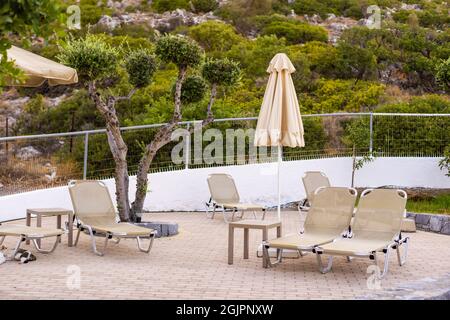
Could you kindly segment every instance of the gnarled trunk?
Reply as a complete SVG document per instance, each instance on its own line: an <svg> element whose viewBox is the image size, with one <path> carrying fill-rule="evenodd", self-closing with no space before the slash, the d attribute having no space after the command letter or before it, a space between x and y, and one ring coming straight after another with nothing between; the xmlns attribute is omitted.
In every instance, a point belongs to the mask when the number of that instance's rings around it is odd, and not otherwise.
<svg viewBox="0 0 450 320"><path fill-rule="evenodd" d="M95 82L91 82L89 85L89 94L94 103L106 122L106 127L108 142L115 164L116 198L118 210L121 221L130 221L130 204L128 195L129 187L129 179L127 161L127 153L128 149L123 139L120 129L120 123L117 116L115 108L116 99L113 97L108 97L106 101L102 99L95 86Z"/></svg>
<svg viewBox="0 0 450 320"><path fill-rule="evenodd" d="M136 190L135 201L133 202L130 214L131 220L136 220L137 216L143 212L143 208L148 186L148 172L151 164L158 150L167 144L171 141L171 136L173 131L181 120L181 94L182 84L186 76L187 68L181 66L175 86L175 91L174 104L175 104L173 117L171 121L161 128L157 133L150 144L147 145L144 153L139 163L136 179Z"/></svg>

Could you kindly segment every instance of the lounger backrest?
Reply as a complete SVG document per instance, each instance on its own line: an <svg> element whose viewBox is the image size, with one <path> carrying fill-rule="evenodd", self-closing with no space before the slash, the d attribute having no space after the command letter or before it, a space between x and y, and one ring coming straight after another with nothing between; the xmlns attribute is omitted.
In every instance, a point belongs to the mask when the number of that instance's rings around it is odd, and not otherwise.
<svg viewBox="0 0 450 320"><path fill-rule="evenodd" d="M236 203L240 201L240 199L234 180L231 175L225 174L210 174L207 179L208 184L212 200L217 203Z"/></svg>
<svg viewBox="0 0 450 320"><path fill-rule="evenodd" d="M108 217L115 220L116 215L116 211L107 187L103 182L90 180L86 180L84 181L71 181L69 184L69 191L75 214L79 219L94 217Z"/></svg>
<svg viewBox="0 0 450 320"><path fill-rule="evenodd" d="M385 234L389 237L393 237L400 232L403 215L407 200L406 192L402 190L390 189L368 189L363 192L359 201L353 224L353 231L355 235L371 233Z"/></svg>
<svg viewBox="0 0 450 320"><path fill-rule="evenodd" d="M317 189L321 187L329 187L331 186L328 178L323 172L317 171L307 171L303 177L302 178L303 183L305 190L307 198L311 205L314 199L314 194Z"/></svg>
<svg viewBox="0 0 450 320"><path fill-rule="evenodd" d="M342 231L346 230L350 224L354 208L357 195L357 191L353 188L337 187L324 187L316 190L315 195L315 199L307 215L304 226L305 233L310 229L321 230L319 229L330 230L330 229Z"/></svg>

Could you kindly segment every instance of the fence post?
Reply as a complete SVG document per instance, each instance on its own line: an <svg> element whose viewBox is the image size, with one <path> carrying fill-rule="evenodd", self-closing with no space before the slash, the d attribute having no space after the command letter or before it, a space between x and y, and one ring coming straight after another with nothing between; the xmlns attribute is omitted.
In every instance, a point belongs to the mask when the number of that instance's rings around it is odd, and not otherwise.
<svg viewBox="0 0 450 320"><path fill-rule="evenodd" d="M84 146L84 156L83 173L83 180L86 180L87 176L88 157L88 151L89 137L89 133L87 132L85 133Z"/></svg>
<svg viewBox="0 0 450 320"><path fill-rule="evenodd" d="M186 151L185 158L185 169L189 169L190 157L191 159L190 150L191 142L189 130L190 130L190 123L187 123L186 128L188 132L188 133L185 140L185 153Z"/></svg>
<svg viewBox="0 0 450 320"><path fill-rule="evenodd" d="M369 150L370 154L372 154L373 148L373 114L371 111L370 116L370 133Z"/></svg>

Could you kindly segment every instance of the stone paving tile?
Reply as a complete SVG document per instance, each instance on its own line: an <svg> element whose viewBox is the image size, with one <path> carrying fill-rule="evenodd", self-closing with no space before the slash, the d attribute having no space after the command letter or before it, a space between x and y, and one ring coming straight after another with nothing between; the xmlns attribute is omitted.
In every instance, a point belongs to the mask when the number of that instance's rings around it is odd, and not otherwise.
<svg viewBox="0 0 450 320"><path fill-rule="evenodd" d="M82 233L78 247L68 248L65 237L54 253L47 255L37 253L37 261L22 265L12 261L0 265L0 299L213 299L351 299L364 297L369 298L381 298L389 296L388 290L428 277L447 277L450 269L450 236L421 232L409 234L411 238L408 261L402 268L397 265L395 254L391 256L390 272L382 281L380 290L368 289L366 269L371 263L367 260L356 259L349 263L343 258L336 257L332 272L323 275L318 272L315 258L311 253L299 259L285 259L282 264L270 269L263 269L261 259L256 257L256 251L261 241L261 233L254 230L250 231L250 256L248 260L242 259L243 241L243 230L236 230L234 265L227 265L227 226L219 214L214 220L206 219L204 213L152 213L145 216L145 220L172 221L178 222L180 233L176 237L156 239L151 254L139 253L134 240L122 240L119 245L111 244L104 257L98 257L91 252L89 237ZM298 230L302 222L298 212L284 212L283 217L283 234L293 233ZM80 268L80 284L79 288L70 285L72 268ZM55 226L54 218L45 218L44 226ZM7 238L4 244L11 249L14 244L15 238ZM268 213L269 219L274 219L276 213ZM275 237L275 230L268 236Z"/></svg>

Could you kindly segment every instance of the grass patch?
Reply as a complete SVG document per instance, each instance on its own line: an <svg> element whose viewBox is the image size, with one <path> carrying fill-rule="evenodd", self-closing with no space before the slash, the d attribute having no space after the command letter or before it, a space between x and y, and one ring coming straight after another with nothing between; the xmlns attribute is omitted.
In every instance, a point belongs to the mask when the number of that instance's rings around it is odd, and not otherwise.
<svg viewBox="0 0 450 320"><path fill-rule="evenodd" d="M408 200L407 205L407 211L411 212L420 213L429 213L446 214L450 214L450 194L445 194L443 195L439 195L434 198L428 199Z"/></svg>

